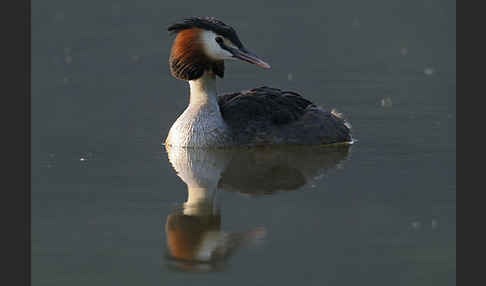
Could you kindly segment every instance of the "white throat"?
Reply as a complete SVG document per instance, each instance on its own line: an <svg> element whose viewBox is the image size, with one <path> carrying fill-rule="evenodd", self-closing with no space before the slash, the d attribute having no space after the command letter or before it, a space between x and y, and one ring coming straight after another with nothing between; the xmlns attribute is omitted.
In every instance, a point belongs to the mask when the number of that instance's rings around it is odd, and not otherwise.
<svg viewBox="0 0 486 286"><path fill-rule="evenodd" d="M204 105L209 104L208 108L209 107L217 108L219 112L219 107L217 103L216 79L215 75L211 73L205 72L201 78L194 80L189 81L190 89L190 105Z"/></svg>
<svg viewBox="0 0 486 286"><path fill-rule="evenodd" d="M206 72L200 79L189 81L190 89L190 101L188 106L181 116L178 118L171 128L168 136L166 140L166 144L171 146L188 147L220 147L229 144L229 130L223 119L219 108L216 89L216 78L214 74L210 72Z"/></svg>

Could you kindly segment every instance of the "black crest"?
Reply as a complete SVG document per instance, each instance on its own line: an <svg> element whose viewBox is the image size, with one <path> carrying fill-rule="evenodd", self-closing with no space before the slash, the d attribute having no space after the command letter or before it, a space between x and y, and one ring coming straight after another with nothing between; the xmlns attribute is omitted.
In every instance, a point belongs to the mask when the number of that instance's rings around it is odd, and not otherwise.
<svg viewBox="0 0 486 286"><path fill-rule="evenodd" d="M191 17L183 20L182 22L173 24L168 27L168 32L175 34L185 29L198 28L212 31L228 39L235 45L239 48L243 48L243 44L238 37L235 30L221 21L213 17Z"/></svg>

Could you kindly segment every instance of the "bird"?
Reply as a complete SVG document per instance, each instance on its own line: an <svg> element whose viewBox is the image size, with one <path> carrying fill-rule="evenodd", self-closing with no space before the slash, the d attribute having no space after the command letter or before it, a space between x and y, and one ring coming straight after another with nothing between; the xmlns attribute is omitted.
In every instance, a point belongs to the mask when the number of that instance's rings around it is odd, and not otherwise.
<svg viewBox="0 0 486 286"><path fill-rule="evenodd" d="M264 86L238 92L219 94L216 88L217 77L223 78L225 71L225 60L239 60L270 70L270 65L245 47L239 38L234 28L213 17L189 17L168 26L168 33L175 36L170 52L169 65L171 73L175 78L189 82L190 91L189 105L170 128L164 144L168 146L175 146L187 148L223 148L243 146L310 145L343 144L352 144L351 127L341 114L334 110L317 105L295 92Z"/></svg>

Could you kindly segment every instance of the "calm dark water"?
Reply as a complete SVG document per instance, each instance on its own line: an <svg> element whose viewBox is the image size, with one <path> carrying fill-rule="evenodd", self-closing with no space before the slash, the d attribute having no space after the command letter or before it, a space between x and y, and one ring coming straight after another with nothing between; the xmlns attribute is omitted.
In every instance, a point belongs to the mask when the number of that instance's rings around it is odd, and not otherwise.
<svg viewBox="0 0 486 286"><path fill-rule="evenodd" d="M207 3L203 1L101 1L32 1L32 285L312 285L456 285L456 32L455 1L351 1L312 1L296 5L294 1L256 1ZM300 92L315 103L336 108L351 122L358 143L347 149L236 150L214 154L167 151L161 145L169 129L188 102L188 84L170 77L167 63L172 39L164 29L175 20L196 15L213 15L235 27L245 45L272 65L269 71L244 63L228 62L225 80L219 82L220 90L228 92L266 85ZM193 249L199 249L199 259L212 251L222 258L211 263L194 263ZM185 203L189 194L199 203Z"/></svg>

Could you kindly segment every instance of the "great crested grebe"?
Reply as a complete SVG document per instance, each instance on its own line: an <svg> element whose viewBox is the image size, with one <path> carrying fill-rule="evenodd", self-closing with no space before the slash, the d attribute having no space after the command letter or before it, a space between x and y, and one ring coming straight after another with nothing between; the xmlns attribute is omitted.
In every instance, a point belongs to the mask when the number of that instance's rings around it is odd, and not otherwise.
<svg viewBox="0 0 486 286"><path fill-rule="evenodd" d="M169 60L171 73L174 77L190 82L190 104L172 126L165 142L169 146L192 147L217 147L279 145L310 145L340 143L348 143L352 142L349 124L336 112L315 105L295 92L285 91L276 88L262 87L240 92L218 95L216 89L216 77L224 77L224 60L239 59L267 69L271 66L246 49L233 28L212 17L191 17L168 27L168 31L176 35Z"/></svg>

